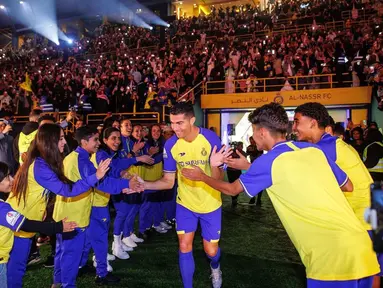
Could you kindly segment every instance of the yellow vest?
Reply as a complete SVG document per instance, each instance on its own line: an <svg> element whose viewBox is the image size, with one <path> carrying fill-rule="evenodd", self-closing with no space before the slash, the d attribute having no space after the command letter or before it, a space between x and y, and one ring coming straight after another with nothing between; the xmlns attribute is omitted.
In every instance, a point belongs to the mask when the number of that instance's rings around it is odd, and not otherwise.
<svg viewBox="0 0 383 288"><path fill-rule="evenodd" d="M144 166L144 177L143 179L147 181L155 181L161 179L163 175L163 163L162 161L158 163L151 166Z"/></svg>
<svg viewBox="0 0 383 288"><path fill-rule="evenodd" d="M93 206L94 207L105 207L108 205L110 197L110 194L106 193L103 192L95 188L94 187ZM98 165L96 159L96 155L94 152L91 157L91 161L94 165L97 169L98 167Z"/></svg>
<svg viewBox="0 0 383 288"><path fill-rule="evenodd" d="M37 183L34 176L34 169L35 161L30 166L28 170L28 181L25 202L22 197L19 204L17 199L12 191L7 201L12 207L16 211L23 215L30 220L42 221L45 213L48 199L48 195L49 191ZM23 238L29 238L33 237L37 233L32 233L21 231L15 232L15 236Z"/></svg>
<svg viewBox="0 0 383 288"><path fill-rule="evenodd" d="M368 171L378 173L383 173L383 158L382 158L378 161L377 165L371 168L368 168ZM383 144L379 142L373 142L366 147L363 152L363 160L365 161L367 158L368 149L371 145L376 144L377 144L383 147Z"/></svg>
<svg viewBox="0 0 383 288"><path fill-rule="evenodd" d="M89 225L91 209L93 200L93 188L82 194L75 197L69 197L57 196L55 205L54 209L53 218L56 221L60 221L66 217L68 217L68 221L73 221L77 223L79 228L83 228ZM78 162L78 154L76 151L72 151L64 160L64 173L67 178L74 182L76 182L81 179L82 179L79 171Z"/></svg>
<svg viewBox="0 0 383 288"><path fill-rule="evenodd" d="M36 130L31 133L27 135L22 132L20 133L19 138L18 144L19 152L19 161L20 165L23 163L22 158L23 157L21 157L23 153L27 152L31 143L34 139L37 132L37 130Z"/></svg>

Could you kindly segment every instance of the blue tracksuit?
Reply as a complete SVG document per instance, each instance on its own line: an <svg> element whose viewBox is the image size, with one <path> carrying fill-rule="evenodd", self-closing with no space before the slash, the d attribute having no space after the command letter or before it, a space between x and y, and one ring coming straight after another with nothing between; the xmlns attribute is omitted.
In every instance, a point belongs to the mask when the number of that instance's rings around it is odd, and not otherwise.
<svg viewBox="0 0 383 288"><path fill-rule="evenodd" d="M92 247L96 255L97 265L96 272L98 276L103 277L107 275L108 234L110 221L109 209L106 202L101 204L94 201L90 218L90 224L87 231L85 246L80 265L81 267L85 265L88 259L90 250ZM97 164L106 159L112 158L111 168L108 173L108 177L119 178L121 171L127 169L133 164L137 163L136 158L126 158L126 154L123 150L116 153L112 151L99 150L96 154L96 160Z"/></svg>
<svg viewBox="0 0 383 288"><path fill-rule="evenodd" d="M102 209L92 209L90 223L89 227L82 227L78 229L73 233L64 234L62 237L58 235L57 239L55 260L54 279L55 284L61 283L65 287L76 287L75 284L79 266L80 266L85 245L90 242L95 252L98 263L97 271L98 275L102 277L107 274L107 249L108 245L107 238L107 230L105 230L109 221L109 212L101 211ZM113 178L108 175L98 182L95 187L98 191L113 194L119 194L125 188L129 188L129 180ZM78 163L74 163L77 165L81 178L85 178L89 175L96 173L96 169L94 165L90 160L89 153L79 146L75 151L78 155ZM89 243L86 247L90 249ZM100 207L105 209L108 207ZM99 244L101 240L103 244Z"/></svg>
<svg viewBox="0 0 383 288"><path fill-rule="evenodd" d="M60 195L66 197L79 195L90 189L97 181L96 176L90 174L89 177L85 177L71 185L62 182L57 175L43 159L39 157L34 162L33 173L28 173L28 188L30 192L29 199L25 204L21 203L19 205L14 203L17 199L12 197L8 199L14 209L21 212L30 219L35 220L42 220L43 217L41 209L46 209L41 206L34 209L34 206L42 204L40 202L48 198L48 194L52 192L57 195ZM32 239L30 235L26 235L22 236L15 236L13 247L10 254L10 258L7 265L7 270L8 286L17 288L22 286L22 279L25 273L30 249L32 243ZM41 193L41 195L37 195L36 192Z"/></svg>
<svg viewBox="0 0 383 288"><path fill-rule="evenodd" d="M143 194L143 200L139 211L140 215L140 221L139 230L142 234L147 229L149 229L152 225L159 226L163 218L163 212L161 215L161 205L162 191L159 192L155 190L145 190ZM144 150L147 155L150 147L160 147L159 152L152 156L155 161L152 166L154 167L163 161L163 144L164 144L162 140L158 141L152 141L154 140L146 142ZM153 181L157 179L156 175L148 175L152 172L148 169L146 171L146 175L145 180ZM157 173L160 171L156 171L152 173Z"/></svg>

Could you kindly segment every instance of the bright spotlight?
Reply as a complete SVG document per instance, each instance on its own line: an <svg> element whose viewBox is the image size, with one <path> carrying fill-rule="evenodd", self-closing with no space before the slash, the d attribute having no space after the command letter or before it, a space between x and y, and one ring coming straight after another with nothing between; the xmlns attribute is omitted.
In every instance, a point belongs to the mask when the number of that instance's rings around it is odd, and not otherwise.
<svg viewBox="0 0 383 288"><path fill-rule="evenodd" d="M73 40L72 39L68 39L67 42L69 44L73 44Z"/></svg>
<svg viewBox="0 0 383 288"><path fill-rule="evenodd" d="M0 9L5 10L5 6L4 5L0 5Z"/></svg>
<svg viewBox="0 0 383 288"><path fill-rule="evenodd" d="M150 26L149 29L152 30L153 30L153 27Z"/></svg>
<svg viewBox="0 0 383 288"><path fill-rule="evenodd" d="M167 24L168 29L171 25L169 24Z"/></svg>
<svg viewBox="0 0 383 288"><path fill-rule="evenodd" d="M20 5L21 4L25 3L23 1L19 1Z"/></svg>

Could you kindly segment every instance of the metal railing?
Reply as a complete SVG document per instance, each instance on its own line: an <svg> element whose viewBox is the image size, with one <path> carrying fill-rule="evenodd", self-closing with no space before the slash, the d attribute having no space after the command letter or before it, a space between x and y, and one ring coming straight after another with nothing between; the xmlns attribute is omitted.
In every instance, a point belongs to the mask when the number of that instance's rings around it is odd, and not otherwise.
<svg viewBox="0 0 383 288"><path fill-rule="evenodd" d="M352 87L352 80L346 79L340 83L333 80L336 78L336 74L319 74L317 75L285 77L265 78L252 78L235 80L211 81L206 82L203 86L203 94L213 94L236 93L263 92L281 91L282 88L288 89L299 90L326 89L330 89L340 87ZM349 75L348 72L341 76ZM286 87L291 86L291 89ZM286 80L289 84L287 85Z"/></svg>
<svg viewBox="0 0 383 288"><path fill-rule="evenodd" d="M156 112L128 112L124 113L113 113L112 116L120 116L118 117L128 116L130 121L134 122L139 121L150 121L148 122L156 121L156 123L160 123L160 113ZM93 113L87 115L86 118L88 124L93 124L102 123L106 117L107 117L111 114L103 113Z"/></svg>

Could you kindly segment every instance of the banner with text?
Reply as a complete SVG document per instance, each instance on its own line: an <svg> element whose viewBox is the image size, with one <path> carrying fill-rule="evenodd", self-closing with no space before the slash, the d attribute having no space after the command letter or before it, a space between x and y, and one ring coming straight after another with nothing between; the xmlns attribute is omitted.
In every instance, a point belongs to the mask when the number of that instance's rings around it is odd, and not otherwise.
<svg viewBox="0 0 383 288"><path fill-rule="evenodd" d="M318 102L326 106L341 105L364 104L371 104L371 87L356 87L354 88L341 88L327 89L309 90L263 92L229 94L208 94L202 95L201 109L206 109L256 108L271 102L275 102L287 107L294 107L309 102Z"/></svg>

